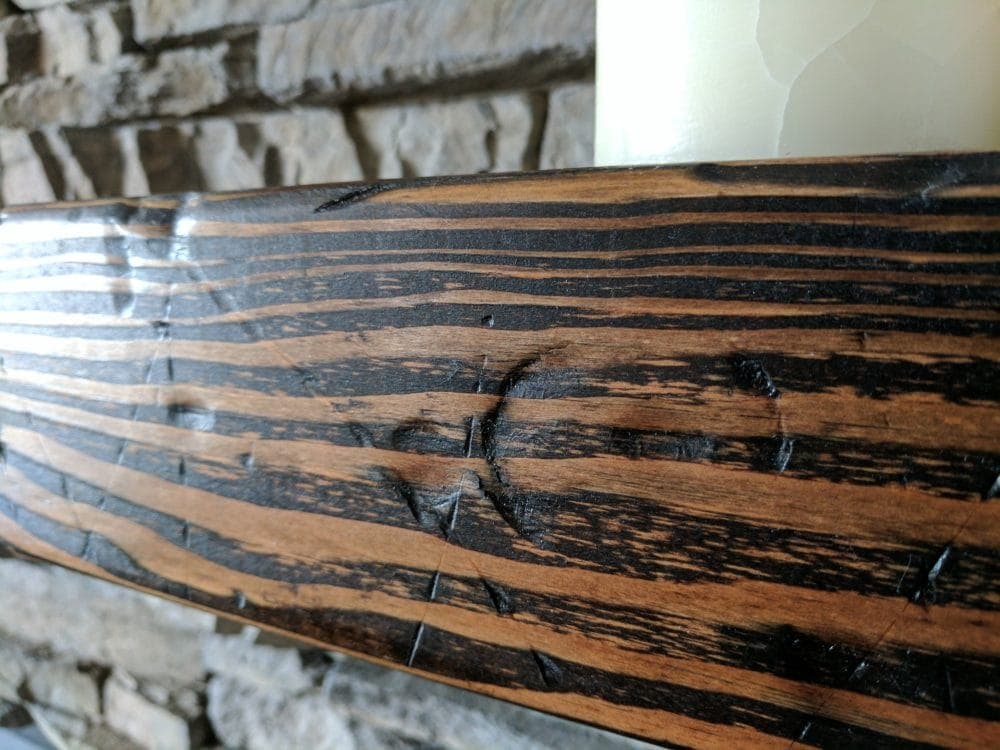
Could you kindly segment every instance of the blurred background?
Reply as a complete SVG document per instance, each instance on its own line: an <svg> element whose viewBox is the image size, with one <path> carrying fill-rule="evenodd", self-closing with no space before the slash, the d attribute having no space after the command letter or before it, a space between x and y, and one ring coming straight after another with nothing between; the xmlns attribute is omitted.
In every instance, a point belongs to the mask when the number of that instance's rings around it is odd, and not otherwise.
<svg viewBox="0 0 1000 750"><path fill-rule="evenodd" d="M593 154L595 20L593 0L76 0L0 0L0 197L5 204L195 190L227 190L336 181L588 166Z"/></svg>
<svg viewBox="0 0 1000 750"><path fill-rule="evenodd" d="M339 181L588 166L593 153L595 31L592 0L9 0L0 0L0 203L7 204L181 191L228 190ZM0 748L139 748L245 747L250 748L625 748L643 744L287 641L188 608L52 567L0 556Z"/></svg>

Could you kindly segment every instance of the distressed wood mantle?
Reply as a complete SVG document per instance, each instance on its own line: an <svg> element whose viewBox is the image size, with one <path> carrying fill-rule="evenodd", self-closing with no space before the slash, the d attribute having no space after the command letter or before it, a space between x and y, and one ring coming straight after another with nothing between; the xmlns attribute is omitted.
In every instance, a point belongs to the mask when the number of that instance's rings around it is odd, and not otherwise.
<svg viewBox="0 0 1000 750"><path fill-rule="evenodd" d="M150 198L6 209L0 224L0 538L13 549L482 692L663 743L691 746L816 744L998 746L1000 480L1000 154L968 154L553 173Z"/></svg>

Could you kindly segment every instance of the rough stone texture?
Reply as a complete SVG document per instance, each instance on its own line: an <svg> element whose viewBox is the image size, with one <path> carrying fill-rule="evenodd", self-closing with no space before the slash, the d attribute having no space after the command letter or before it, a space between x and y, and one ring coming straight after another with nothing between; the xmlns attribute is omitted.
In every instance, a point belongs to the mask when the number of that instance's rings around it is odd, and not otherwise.
<svg viewBox="0 0 1000 750"><path fill-rule="evenodd" d="M12 644L0 639L0 701L17 701L19 697L19 689L25 677L25 670L23 664L25 656L22 650L17 648Z"/></svg>
<svg viewBox="0 0 1000 750"><path fill-rule="evenodd" d="M447 80L471 79L484 76L497 78L521 65L522 83L530 75L543 76L554 71L585 68L594 54L594 4L589 0L425 0L418 3L393 0L357 8L320 8L305 19L262 27L256 54L259 89L276 100L287 101L300 95L306 90L346 96L355 92L412 89Z"/></svg>
<svg viewBox="0 0 1000 750"><path fill-rule="evenodd" d="M97 579L90 579L59 568L38 566L17 560L0 560L0 640L7 636L36 647L46 647L80 660L120 665L135 675L146 675L168 683L186 684L198 681L203 674L200 640L214 629L215 617L168 601L125 589Z"/></svg>
<svg viewBox="0 0 1000 750"><path fill-rule="evenodd" d="M91 0L48 4L41 10L0 15L0 200L3 204L188 190L221 190L408 176L588 165L592 138L593 0L180 0Z"/></svg>
<svg viewBox="0 0 1000 750"><path fill-rule="evenodd" d="M35 128L49 123L78 127L149 117L186 116L222 106L244 107L265 97L284 106L300 101L327 106L349 100L498 85L539 85L560 77L588 74L594 55L593 0L352 0L310 3L306 0L185 0L179 4L162 0L134 0L129 7L120 0L95 4L58 5L0 21L0 36L6 49L0 74L11 82L0 95L0 119L6 126ZM137 43L201 31L187 47L143 50ZM238 33L218 28L249 23Z"/></svg>
<svg viewBox="0 0 1000 750"><path fill-rule="evenodd" d="M595 108L594 85L588 82L564 85L554 89L549 95L547 123L542 143L539 168L544 169L558 169L590 166L593 162L594 138L594 116Z"/></svg>
<svg viewBox="0 0 1000 750"><path fill-rule="evenodd" d="M226 100L229 94L228 75L223 61L230 47L225 41L212 46L170 50L148 59L126 54L115 59L112 65L88 65L77 75L67 78L48 76L30 80L20 85L7 87L0 95L0 120L12 126L34 128L47 125L90 126L112 121L153 116L182 116L205 110Z"/></svg>
<svg viewBox="0 0 1000 750"><path fill-rule="evenodd" d="M0 194L5 204L19 204L53 200L56 196L48 181L40 159L33 149L29 134L23 131L0 129L0 166L2 170L0 177ZM4 595L0 590L0 599Z"/></svg>
<svg viewBox="0 0 1000 750"><path fill-rule="evenodd" d="M229 25L253 23L257 24L287 21L301 16L313 3L309 0L286 0L279 2L272 0L133 0L135 38L143 42L162 38L196 33Z"/></svg>
<svg viewBox="0 0 1000 750"><path fill-rule="evenodd" d="M304 671L299 652L292 649L253 644L254 641L241 637L215 635L206 639L203 645L203 657L206 670L212 673L229 677L250 685L277 687L283 692L294 693L310 688L314 682Z"/></svg>
<svg viewBox="0 0 1000 750"><path fill-rule="evenodd" d="M264 115L257 118L237 119L236 124L240 138L247 152L261 171L264 184L270 186L360 180L363 176L355 144L347 132L343 116L335 110L294 110L290 112Z"/></svg>
<svg viewBox="0 0 1000 750"><path fill-rule="evenodd" d="M68 0L13 0L14 4L24 10L33 10L61 4L70 1Z"/></svg>
<svg viewBox="0 0 1000 750"><path fill-rule="evenodd" d="M208 686L208 715L217 736L227 747L244 747L248 750L268 750L283 746L309 748L317 750L353 750L357 747L346 716L318 691L294 697L272 690L262 690L234 679L218 677L211 680Z"/></svg>
<svg viewBox="0 0 1000 750"><path fill-rule="evenodd" d="M62 5L41 10L35 17L41 34L40 71L43 75L62 77L80 74L92 65L104 65L112 62L121 52L122 35L113 17L114 6L98 7L87 13L73 11Z"/></svg>
<svg viewBox="0 0 1000 750"><path fill-rule="evenodd" d="M530 167L535 121L531 98L523 94L510 94L486 98L468 98L451 101L360 109L357 114L368 150L375 161L375 178L391 178L454 174L458 173L518 171Z"/></svg>
<svg viewBox="0 0 1000 750"><path fill-rule="evenodd" d="M165 667L156 654L165 644L187 654L191 642L199 644L199 662L189 674L209 674L208 684L199 679L178 687L175 668L137 680L124 671L120 652L97 647L76 650L91 654L68 662L63 633L74 643L81 637L64 621L30 641L0 631L0 699L22 704L43 731L68 748L111 750L202 747L213 735L227 747L264 748L284 747L353 748L360 750L508 748L636 750L647 745L409 675L314 649L299 649L294 641L226 622L227 634L206 632L205 627L178 627L181 613L198 622L202 614L172 605L157 618L169 632L151 633L149 621L135 620L135 609L148 606L147 595L96 582L75 573L0 559L0 593L15 576L53 600L52 608L66 603L58 589L75 580L87 600L76 602L75 618L85 606L109 616L114 611L125 623L150 644L154 667ZM90 633L98 642L108 638L108 629ZM101 702L97 698L98 683L104 675ZM26 588L12 593L25 601ZM0 601L0 611L7 612L7 602ZM46 579L61 579L58 587Z"/></svg>
<svg viewBox="0 0 1000 750"><path fill-rule="evenodd" d="M111 729L135 741L141 746L150 750L188 750L192 745L191 729L187 721L142 696L136 683L123 673L117 672L106 681L104 689L105 717Z"/></svg>
<svg viewBox="0 0 1000 750"><path fill-rule="evenodd" d="M37 702L73 715L95 718L100 714L100 697L97 683L93 676L80 670L73 663L43 662L31 667L26 683L27 691L33 701Z"/></svg>

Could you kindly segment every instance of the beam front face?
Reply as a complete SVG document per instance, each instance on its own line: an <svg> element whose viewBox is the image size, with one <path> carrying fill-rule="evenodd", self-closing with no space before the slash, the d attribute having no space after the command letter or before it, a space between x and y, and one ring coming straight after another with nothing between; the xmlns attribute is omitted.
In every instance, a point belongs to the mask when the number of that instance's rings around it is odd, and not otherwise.
<svg viewBox="0 0 1000 750"><path fill-rule="evenodd" d="M1000 154L972 154L558 173L155 198L7 209L0 224L0 539L17 550L495 696L664 743L691 746L816 744L998 746L1000 479Z"/></svg>

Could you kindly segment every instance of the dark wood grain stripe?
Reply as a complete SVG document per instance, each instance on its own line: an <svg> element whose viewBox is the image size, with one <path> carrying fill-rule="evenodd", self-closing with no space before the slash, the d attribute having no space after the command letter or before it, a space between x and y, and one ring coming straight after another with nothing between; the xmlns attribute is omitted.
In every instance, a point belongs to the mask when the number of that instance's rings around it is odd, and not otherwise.
<svg viewBox="0 0 1000 750"><path fill-rule="evenodd" d="M962 154L479 177L11 208L0 226L0 541L33 555L477 690L664 743L687 746L812 744L983 747L1000 743L996 677L1000 644L1000 505L1000 391L1000 155Z"/></svg>

